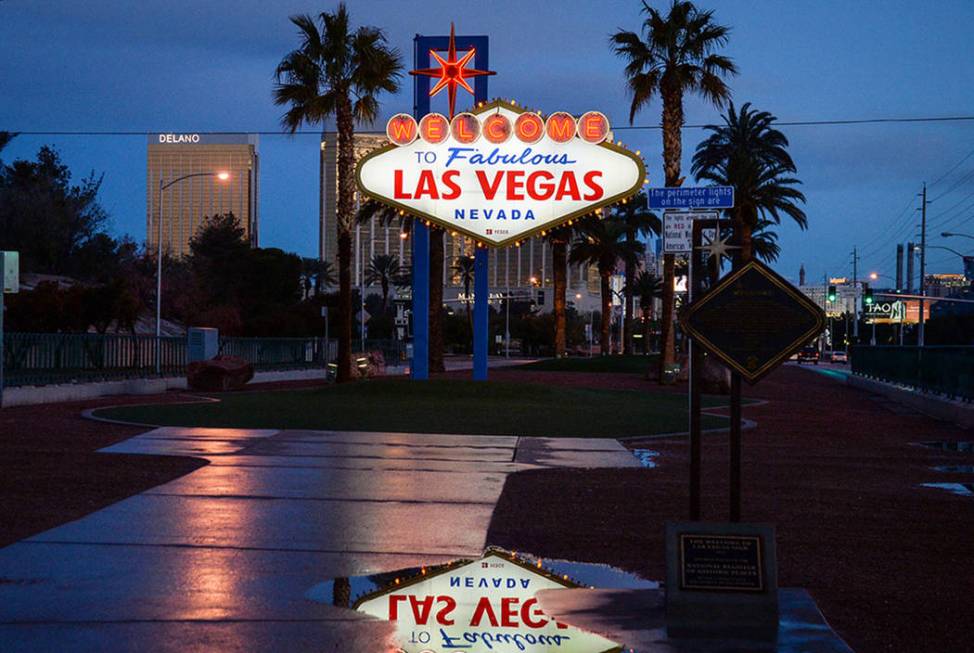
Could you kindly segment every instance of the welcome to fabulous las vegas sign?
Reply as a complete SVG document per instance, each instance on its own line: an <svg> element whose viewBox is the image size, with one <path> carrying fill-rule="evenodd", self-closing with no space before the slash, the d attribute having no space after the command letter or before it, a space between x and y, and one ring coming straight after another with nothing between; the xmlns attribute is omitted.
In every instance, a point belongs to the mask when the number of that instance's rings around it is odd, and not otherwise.
<svg viewBox="0 0 974 653"><path fill-rule="evenodd" d="M449 118L434 112L417 121L409 114L398 114L387 121L386 134L391 142L360 159L355 172L362 194L412 215L475 239L479 243L495 246L509 245L619 202L637 193L647 180L644 164L638 155L611 141L610 121L600 112L589 112L577 118L565 112L556 112L545 118L507 101L497 100Z"/></svg>

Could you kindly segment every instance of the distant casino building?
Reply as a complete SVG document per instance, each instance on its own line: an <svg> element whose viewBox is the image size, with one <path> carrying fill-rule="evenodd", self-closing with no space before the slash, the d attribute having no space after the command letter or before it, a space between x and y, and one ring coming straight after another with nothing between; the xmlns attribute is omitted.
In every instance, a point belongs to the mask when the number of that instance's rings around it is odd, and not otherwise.
<svg viewBox="0 0 974 653"><path fill-rule="evenodd" d="M492 293L503 293L509 288L522 292L531 291L531 296L545 312L552 309L552 274L551 247L541 238L530 238L517 247L490 250L489 267L489 281ZM325 132L320 143L319 258L337 264L337 132ZM410 265L410 239L402 238L398 220L387 226L371 220L368 224L353 226L352 235L353 245L352 282L354 286L363 286L366 269L374 256L382 254L396 254L403 265ZM463 289L452 268L457 258L473 252L471 239L447 233L444 237L444 255L445 303L457 302ZM582 310L598 307L599 279L596 270L571 268L569 272L569 286L567 298ZM356 160L388 142L384 134L357 133L354 140ZM363 199L356 195L356 203Z"/></svg>
<svg viewBox="0 0 974 653"><path fill-rule="evenodd" d="M189 254L189 241L208 217L231 212L238 218L252 246L258 245L259 189L259 166L258 139L257 135L235 134L161 133L148 137L147 170L147 244L152 251L157 247L157 221L160 217L160 179L164 185L182 176L204 173L229 172L229 180L222 181L213 176L195 176L176 183L163 191L161 210L163 248L175 257Z"/></svg>

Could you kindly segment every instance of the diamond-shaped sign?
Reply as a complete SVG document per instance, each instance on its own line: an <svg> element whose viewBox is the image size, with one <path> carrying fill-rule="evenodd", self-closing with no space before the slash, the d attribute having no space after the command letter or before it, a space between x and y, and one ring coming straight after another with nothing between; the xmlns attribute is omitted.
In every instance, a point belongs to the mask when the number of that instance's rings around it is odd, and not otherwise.
<svg viewBox="0 0 974 653"><path fill-rule="evenodd" d="M681 320L683 327L693 340L741 375L748 383L753 384L822 332L825 325L825 315L821 308L772 270L756 260L752 260L738 270L724 277L708 292L690 305Z"/></svg>
<svg viewBox="0 0 974 653"><path fill-rule="evenodd" d="M458 114L451 123L438 114L429 114L433 128L421 120L417 128L410 117L401 113L399 122L387 128L387 133L398 126L402 142L381 147L359 160L356 170L357 185L365 196L493 246L506 246L637 194L647 180L642 158L611 141L608 120L599 112L590 112L577 119L560 111L546 118L509 102L497 100L465 113ZM601 129L587 131L588 120Z"/></svg>

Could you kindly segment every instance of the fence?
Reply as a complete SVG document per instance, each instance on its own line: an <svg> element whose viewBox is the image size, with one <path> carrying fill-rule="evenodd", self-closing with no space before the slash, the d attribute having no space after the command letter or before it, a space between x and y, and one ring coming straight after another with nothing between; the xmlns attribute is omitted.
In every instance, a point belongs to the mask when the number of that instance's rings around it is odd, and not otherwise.
<svg viewBox="0 0 974 653"><path fill-rule="evenodd" d="M854 374L883 381L896 383L966 401L974 401L974 346L933 346L927 347L905 346L854 346L851 351L851 367Z"/></svg>

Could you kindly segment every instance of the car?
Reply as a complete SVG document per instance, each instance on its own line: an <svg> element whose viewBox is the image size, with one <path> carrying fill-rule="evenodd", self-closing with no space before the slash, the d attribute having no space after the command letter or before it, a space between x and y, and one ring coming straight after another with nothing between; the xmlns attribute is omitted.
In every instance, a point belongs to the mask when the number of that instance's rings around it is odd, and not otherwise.
<svg viewBox="0 0 974 653"><path fill-rule="evenodd" d="M848 356L846 351L842 350L838 350L831 352L831 361L835 363L848 363Z"/></svg>
<svg viewBox="0 0 974 653"><path fill-rule="evenodd" d="M797 360L798 364L805 362L812 362L816 365L818 364L820 355L818 349L812 346L808 346L803 348L798 354Z"/></svg>

